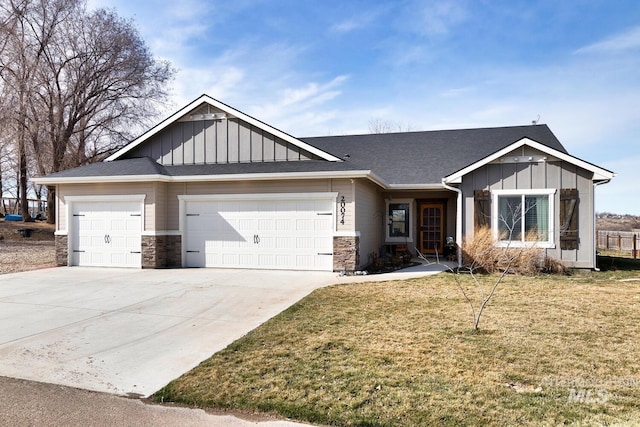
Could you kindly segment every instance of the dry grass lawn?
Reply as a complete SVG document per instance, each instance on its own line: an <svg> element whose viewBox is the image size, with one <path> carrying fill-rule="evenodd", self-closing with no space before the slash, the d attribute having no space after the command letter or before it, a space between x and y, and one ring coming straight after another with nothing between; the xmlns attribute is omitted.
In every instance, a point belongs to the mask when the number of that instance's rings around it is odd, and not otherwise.
<svg viewBox="0 0 640 427"><path fill-rule="evenodd" d="M458 425L640 425L640 271L589 273L568 277L507 277L483 315L480 333L472 332L471 314L450 274L407 281L338 285L317 291L165 387L153 397L158 401L172 401L205 408L268 412L317 424L373 426Z"/></svg>

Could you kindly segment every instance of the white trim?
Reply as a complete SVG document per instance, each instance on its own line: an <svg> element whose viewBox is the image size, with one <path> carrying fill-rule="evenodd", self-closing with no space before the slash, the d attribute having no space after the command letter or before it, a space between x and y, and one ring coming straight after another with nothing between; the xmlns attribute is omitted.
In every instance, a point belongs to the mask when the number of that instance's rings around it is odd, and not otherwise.
<svg viewBox="0 0 640 427"><path fill-rule="evenodd" d="M436 190L440 189L440 190L444 189L443 184L390 184L386 185L386 189L401 190Z"/></svg>
<svg viewBox="0 0 640 427"><path fill-rule="evenodd" d="M415 199L410 198L394 199L390 200L385 198L385 243L414 243L414 230L416 222L414 216L416 216L415 209ZM409 220L408 222L409 232L408 236L390 236L389 227L391 219L389 215L389 204L409 204Z"/></svg>
<svg viewBox="0 0 640 427"><path fill-rule="evenodd" d="M225 182L255 180L279 180L302 179L316 179L321 178L340 179L366 178L385 188L392 188L370 170L354 170L337 172L329 171L302 172L264 173L238 174L200 175L172 176L158 174L154 175L130 175L108 176L63 177L59 178L38 177L30 179L35 183L45 185L58 184L91 183L108 183L141 182L155 181L160 182ZM431 188L419 185L402 186L408 189ZM441 186L434 186L433 188L441 188Z"/></svg>
<svg viewBox="0 0 640 427"><path fill-rule="evenodd" d="M458 267L461 268L462 266L462 257L463 235L462 231L463 223L463 193L461 189L456 187L450 186L445 183L443 178L442 186L445 188L456 193L456 235L457 253Z"/></svg>
<svg viewBox="0 0 640 427"><path fill-rule="evenodd" d="M333 237L359 237L361 236L361 232L359 231L336 231L335 233L334 231Z"/></svg>
<svg viewBox="0 0 640 427"><path fill-rule="evenodd" d="M143 204L146 198L146 194L139 194L135 195L99 195L77 196L63 196L66 205L69 202L73 203L76 202L102 202L106 201L121 202L140 201L142 204L142 209L145 209Z"/></svg>
<svg viewBox="0 0 640 427"><path fill-rule="evenodd" d="M288 134L270 126L215 99L207 95L203 95L198 98L175 113L112 155L106 158L105 161L113 161L130 151L172 124L203 103L207 103L214 107L269 133L300 148L318 156L328 161L341 161L343 160L308 144Z"/></svg>
<svg viewBox="0 0 640 427"><path fill-rule="evenodd" d="M183 234L178 230L146 230L148 231L144 231L140 234L143 236L179 236Z"/></svg>
<svg viewBox="0 0 640 427"><path fill-rule="evenodd" d="M520 190L516 189L498 189L496 190L491 190L491 226L496 246L501 247L526 247L555 248L555 204L556 206L554 194L558 191L555 189L524 189ZM512 241L505 241L499 240L499 228L498 224L499 214L499 205L498 198L502 196L537 196L544 195L548 196L549 205L548 222L548 237L546 241L541 241L531 242L511 240ZM523 232L526 224L522 221Z"/></svg>
<svg viewBox="0 0 640 427"><path fill-rule="evenodd" d="M335 201L337 198L339 193L335 192L318 193L313 192L309 193L268 193L240 194L236 193L230 194L212 194L190 195L177 195L179 201L206 201L229 200L287 200L310 199L331 199Z"/></svg>
<svg viewBox="0 0 640 427"><path fill-rule="evenodd" d="M457 184L462 183L462 177L467 174L477 169L510 153L514 150L526 145L577 166L594 173L593 181L607 181L613 178L615 174L612 172L594 165L565 153L559 151L525 137L502 149L452 174L444 178L444 183Z"/></svg>
<svg viewBox="0 0 640 427"><path fill-rule="evenodd" d="M137 182L146 182L151 181L168 182L172 181L172 177L164 175L157 174L153 175L127 175L105 176L64 177L57 178L55 177L37 177L31 178L31 181L37 184L47 185L58 184L83 184L88 183L92 184L99 183L114 183Z"/></svg>

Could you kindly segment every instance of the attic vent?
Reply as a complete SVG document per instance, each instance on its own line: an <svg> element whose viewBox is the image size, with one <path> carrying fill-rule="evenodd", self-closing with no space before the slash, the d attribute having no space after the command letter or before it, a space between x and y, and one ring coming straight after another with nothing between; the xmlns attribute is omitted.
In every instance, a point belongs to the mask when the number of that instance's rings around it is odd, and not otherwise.
<svg viewBox="0 0 640 427"><path fill-rule="evenodd" d="M201 114L193 114L188 117L193 121L204 120L223 120L227 118L227 117L226 113L205 113Z"/></svg>

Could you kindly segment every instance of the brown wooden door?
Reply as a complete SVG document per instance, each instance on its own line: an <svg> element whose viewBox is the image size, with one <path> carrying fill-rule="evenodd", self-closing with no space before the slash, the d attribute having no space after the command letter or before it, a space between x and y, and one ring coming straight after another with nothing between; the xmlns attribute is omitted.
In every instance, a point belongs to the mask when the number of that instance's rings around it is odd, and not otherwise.
<svg viewBox="0 0 640 427"><path fill-rule="evenodd" d="M443 203L421 203L420 206L419 228L420 250L422 253L435 254L437 249L438 253L442 254L444 232Z"/></svg>

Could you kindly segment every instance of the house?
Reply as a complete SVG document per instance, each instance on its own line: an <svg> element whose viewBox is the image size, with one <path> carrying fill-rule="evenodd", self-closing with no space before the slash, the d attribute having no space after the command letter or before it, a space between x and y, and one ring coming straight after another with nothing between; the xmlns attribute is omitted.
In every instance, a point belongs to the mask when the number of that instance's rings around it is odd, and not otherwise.
<svg viewBox="0 0 640 427"><path fill-rule="evenodd" d="M546 125L306 138L296 138L204 94L136 139L104 161L34 179L39 184L55 186L58 217L56 233L57 264L62 265L137 267L212 267L350 271L364 268L370 261L370 254L406 249L431 254L442 251L447 236L459 242L484 224L492 228L499 243L515 246L537 244L548 254L578 268L595 268L594 187L612 180L612 172L570 155Z"/></svg>

